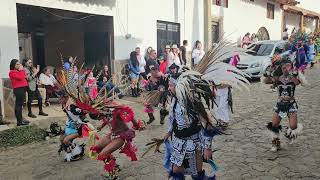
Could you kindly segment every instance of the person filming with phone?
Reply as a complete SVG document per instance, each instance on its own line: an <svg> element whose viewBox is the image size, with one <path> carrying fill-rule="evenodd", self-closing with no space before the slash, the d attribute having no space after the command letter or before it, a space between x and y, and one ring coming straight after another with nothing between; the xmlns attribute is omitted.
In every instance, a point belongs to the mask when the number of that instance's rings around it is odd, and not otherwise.
<svg viewBox="0 0 320 180"><path fill-rule="evenodd" d="M26 74L26 78L28 82L28 91L27 89L28 95L28 100L27 104L28 110L28 116L32 118L36 118L36 114L35 116L32 112L31 105L34 98L37 98L38 102L39 111L39 115L46 116L48 116L48 114L44 113L42 107L42 98L40 93L38 89L37 78L38 74L40 70L40 66L38 64L36 68L34 67L31 59L24 59L23 62L24 67Z"/></svg>

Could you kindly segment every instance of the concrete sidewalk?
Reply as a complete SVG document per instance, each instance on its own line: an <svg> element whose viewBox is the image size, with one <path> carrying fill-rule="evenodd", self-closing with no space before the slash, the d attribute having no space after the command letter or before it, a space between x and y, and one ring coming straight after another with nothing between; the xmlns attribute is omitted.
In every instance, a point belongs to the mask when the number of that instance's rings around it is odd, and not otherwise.
<svg viewBox="0 0 320 180"><path fill-rule="evenodd" d="M58 122L63 125L65 120L66 122L66 116L64 112L63 112L60 104L56 103L54 104L49 105L51 106L45 106L43 109L44 112L48 114L48 116L40 116L38 115L39 109L38 111L38 106L36 105L32 107L32 112L38 117L36 118L31 118L27 116L27 110L26 106L24 106L23 111L23 117L30 121L30 124L32 124L36 125L41 128L44 129L48 128L51 122ZM142 95L141 97L135 98L129 97L125 97L121 100L117 100L119 103L132 106L135 110L136 109L142 108ZM11 118L9 119L5 119L5 121L11 123L7 125L0 125L0 131L17 127L16 124L16 120L15 118Z"/></svg>

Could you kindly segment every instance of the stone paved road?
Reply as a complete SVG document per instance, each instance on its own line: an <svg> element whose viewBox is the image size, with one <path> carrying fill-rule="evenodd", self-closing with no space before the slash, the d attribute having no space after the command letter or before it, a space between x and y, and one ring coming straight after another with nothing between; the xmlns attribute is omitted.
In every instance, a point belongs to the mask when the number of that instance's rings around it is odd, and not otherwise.
<svg viewBox="0 0 320 180"><path fill-rule="evenodd" d="M319 131L320 125L320 76L319 78L320 67L317 66L306 74L307 78L311 84L309 87L299 87L296 93L299 106L299 120L304 124L304 131L295 144L291 145L283 142L283 149L275 154L268 151L270 147L270 139L266 130L265 125L270 120L272 113L272 109L276 96L276 92L272 93L268 90L268 86L260 83L253 83L250 92L242 92L236 91L234 94L235 111L230 131L231 135L220 136L215 139L214 146L218 151L214 153L214 158L220 167L217 175L220 180L254 179L269 180L286 179L299 180L297 179L312 180L320 179L320 135ZM19 179L23 180L34 179L48 179L52 180L63 179L69 180L86 179L90 180L101 179L102 166L100 162L94 161L87 158L81 161L70 163L66 163L62 162L62 157L58 156L56 152L58 145L55 138L45 142L13 148L0 152L0 179L4 180ZM162 154L149 154L138 162L130 163L127 159L120 156L119 160L122 170L120 179L131 180L159 180L166 179L166 174L162 166ZM139 148L139 154L141 154L144 144L152 137L162 137L165 128L159 125L159 122L156 122L146 130L137 134L136 144ZM143 107L136 103L129 103L136 109L140 109ZM140 113L136 113L139 118L148 118ZM283 124L287 123L284 119Z"/></svg>

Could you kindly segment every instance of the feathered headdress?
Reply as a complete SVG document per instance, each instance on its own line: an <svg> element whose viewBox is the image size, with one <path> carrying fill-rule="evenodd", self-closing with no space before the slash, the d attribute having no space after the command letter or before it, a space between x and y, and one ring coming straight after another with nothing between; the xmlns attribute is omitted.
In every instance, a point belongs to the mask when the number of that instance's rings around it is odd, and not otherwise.
<svg viewBox="0 0 320 180"><path fill-rule="evenodd" d="M78 59L74 58L74 62L73 60L68 70L64 65L63 68L57 71L57 79L63 90L67 95L68 96L73 99L75 103L78 107L86 112L90 112L92 114L98 114L102 111L106 104L106 103L111 102L111 101L114 97L112 96L111 98L107 98L108 92L107 92L105 87L102 87L98 94L95 98L90 97L88 93L85 91L84 86L85 82L85 78L88 73L88 71L83 71L83 68L84 64L82 64L81 68L76 73L74 67ZM96 77L97 80L101 74L101 71ZM63 59L61 54L61 60L63 66ZM112 107L112 104L110 104L110 107Z"/></svg>
<svg viewBox="0 0 320 180"><path fill-rule="evenodd" d="M211 121L210 109L212 109L215 102L214 101L213 93L212 92L216 84L223 84L231 86L237 88L243 87L248 89L249 81L245 78L249 77L247 74L239 70L235 67L223 62L227 58L228 58L227 54L233 54L233 44L228 41L224 39L215 46L210 48L199 63L194 70L185 69L177 79L175 85L176 83L176 96L181 106L182 110L185 114L189 116L200 115L200 119L202 123L207 123ZM247 50L243 50L244 52Z"/></svg>
<svg viewBox="0 0 320 180"><path fill-rule="evenodd" d="M306 33L302 31L300 31L296 32L293 36L293 44L296 45L297 45L298 41L300 41L300 40L304 43L306 43L308 41L309 37L310 36Z"/></svg>

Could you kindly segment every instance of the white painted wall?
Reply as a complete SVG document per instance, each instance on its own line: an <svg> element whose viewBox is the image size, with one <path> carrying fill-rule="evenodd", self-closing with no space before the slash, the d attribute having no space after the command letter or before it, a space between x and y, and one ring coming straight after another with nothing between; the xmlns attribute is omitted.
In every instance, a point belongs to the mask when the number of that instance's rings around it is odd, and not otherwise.
<svg viewBox="0 0 320 180"><path fill-rule="evenodd" d="M294 28L297 30L300 28L300 17L301 17L300 15L287 12L285 12L285 20L286 26L288 29L288 30L289 36Z"/></svg>
<svg viewBox="0 0 320 180"><path fill-rule="evenodd" d="M197 40L203 41L204 32L203 15L203 1L177 0L137 0L133 1L121 1L121 4L118 9L119 16L114 18L115 28L115 51L116 59L127 59L131 50L132 52L137 45L143 50L150 46L157 50L157 20L179 23L180 25L180 45L185 38L191 43ZM132 39L125 39L124 36L127 32L132 35ZM127 13L127 5L129 10Z"/></svg>
<svg viewBox="0 0 320 180"><path fill-rule="evenodd" d="M299 0L300 4L297 5L297 7L299 7L312 11L316 12L320 14L320 1L318 0Z"/></svg>
<svg viewBox="0 0 320 180"><path fill-rule="evenodd" d="M305 27L305 31L308 33L313 32L316 28L316 20L315 18L311 18L305 17L304 19Z"/></svg>
<svg viewBox="0 0 320 180"><path fill-rule="evenodd" d="M0 25L8 26L7 30L3 29L1 34L6 36L7 41L0 41L6 46L0 51L7 54L2 54L4 61L3 60L4 65L8 65L8 58L19 58L18 47L16 11L16 3L52 8L102 15L112 16L114 20L114 36L115 60L127 59L130 53L136 46L140 46L143 50L149 46L156 48L157 42L157 37L156 24L157 20L167 21L180 23L181 31L181 41L187 39L191 44L197 40L203 41L204 34L203 1L199 0L192 1L188 0L103 0L3 0L0 2L1 16ZM127 33L131 34L132 38L126 40L125 36ZM1 76L8 73L7 72L2 72ZM10 39L10 45L6 44Z"/></svg>
<svg viewBox="0 0 320 180"><path fill-rule="evenodd" d="M0 55L0 78L8 78L9 66L11 59L19 59L19 53L18 38L17 27L16 8L15 3L12 2L12 0L5 0L0 2L0 11L1 15L0 22Z"/></svg>
<svg viewBox="0 0 320 180"><path fill-rule="evenodd" d="M281 38L281 23L282 19L281 16L282 11L279 5L275 3L275 10L274 19L267 19L267 0L255 0L255 2L246 1L242 0L233 0L229 2L228 8L224 8L216 5L212 5L212 16L217 17L223 17L223 30L230 40L238 42L240 40L241 40L245 33L249 32L251 33L256 33L260 27L264 27L268 30L271 40L277 40Z"/></svg>

